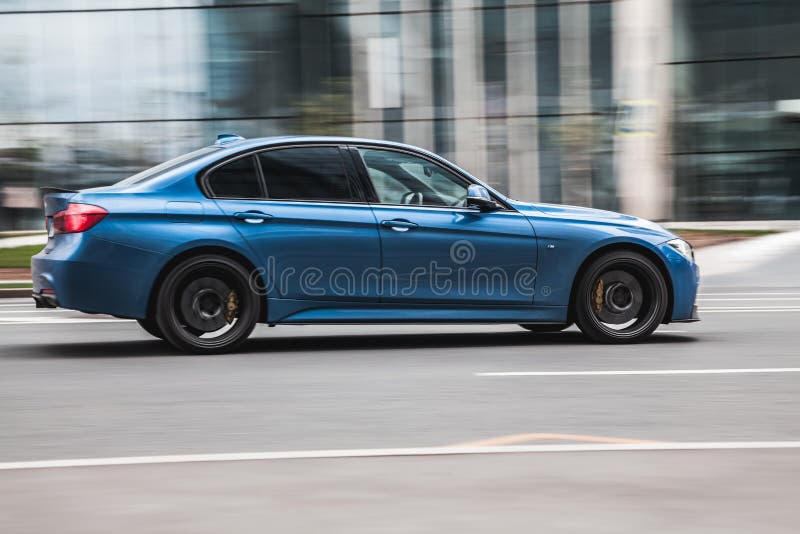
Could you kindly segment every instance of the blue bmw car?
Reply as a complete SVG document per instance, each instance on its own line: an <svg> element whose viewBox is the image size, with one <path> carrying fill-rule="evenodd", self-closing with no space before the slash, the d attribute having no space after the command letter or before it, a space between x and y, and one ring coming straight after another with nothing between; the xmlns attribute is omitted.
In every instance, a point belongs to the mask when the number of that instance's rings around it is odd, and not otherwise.
<svg viewBox="0 0 800 534"><path fill-rule="evenodd" d="M49 238L47 246L32 259L33 297L39 307L59 307L136 319L146 331L184 351L198 353L231 351L245 341L256 324L405 323L512 323L534 332L554 332L576 324L585 335L598 342L626 343L644 340L662 323L697 321L695 300L699 277L691 246L659 225L631 216L586 208L522 202L506 197L448 161L425 150L393 142L333 137L275 137L249 140L225 133L211 146L186 154L109 186L78 191L47 189L43 198Z"/></svg>

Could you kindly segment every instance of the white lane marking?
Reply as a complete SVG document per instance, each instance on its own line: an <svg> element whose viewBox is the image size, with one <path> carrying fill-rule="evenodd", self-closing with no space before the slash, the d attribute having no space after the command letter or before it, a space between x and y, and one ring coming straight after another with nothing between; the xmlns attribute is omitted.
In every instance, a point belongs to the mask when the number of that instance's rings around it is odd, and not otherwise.
<svg viewBox="0 0 800 534"><path fill-rule="evenodd" d="M710 313L793 313L800 312L800 308L794 310L740 310L736 309L726 310L700 310L703 314Z"/></svg>
<svg viewBox="0 0 800 534"><path fill-rule="evenodd" d="M131 322L131 319L105 318L89 319L91 318L46 318L29 317L25 318L0 319L0 326L13 325L26 325L49 324L65 324L82 323L86 324L120 322Z"/></svg>
<svg viewBox="0 0 800 534"><path fill-rule="evenodd" d="M32 298L4 298L0 304L0 306L6 306L10 307L12 306L29 305L33 306L34 302Z"/></svg>
<svg viewBox="0 0 800 534"><path fill-rule="evenodd" d="M698 297L713 296L757 296L761 295L768 296L790 296L788 295L800 296L800 292L736 292L726 293L698 293Z"/></svg>
<svg viewBox="0 0 800 534"><path fill-rule="evenodd" d="M720 301L787 301L796 301L800 300L800 297L790 297L786 298L782 297L757 297L735 298L715 298L701 297L697 299L701 302Z"/></svg>
<svg viewBox="0 0 800 534"><path fill-rule="evenodd" d="M698 308L700 312L717 312L724 311L747 312L795 312L800 311L800 306L765 307L757 306L744 307L742 306L713 306L709 307L700 307Z"/></svg>
<svg viewBox="0 0 800 534"><path fill-rule="evenodd" d="M245 461L305 459L365 458L382 457L462 455L561 452L655 451L759 449L800 449L800 441L747 441L743 442L660 442L625 444L568 444L489 446L463 446L359 449L323 450L198 454L125 457L91 458L6 462L0 463L0 470L10 470L133 465Z"/></svg>
<svg viewBox="0 0 800 534"><path fill-rule="evenodd" d="M5 310L0 310L0 315L4 314L23 313L37 313L41 314L58 313L79 313L74 310L59 308L55 309L51 308L40 308L38 309L35 308L31 309Z"/></svg>
<svg viewBox="0 0 800 534"><path fill-rule="evenodd" d="M498 372L482 372L474 373L475 376L486 377L538 376L602 376L625 375L678 375L701 374L737 374L760 373L791 373L800 372L800 368L741 368L739 369L674 369L658 370L615 370L593 371L520 371Z"/></svg>
<svg viewBox="0 0 800 534"><path fill-rule="evenodd" d="M700 309L703 310L780 310L800 310L800 306L701 306Z"/></svg>
<svg viewBox="0 0 800 534"><path fill-rule="evenodd" d="M796 312L800 312L800 308L796 309L755 309L757 310L749 309L739 309L735 308L727 309L719 309L705 310L701 308L700 311L705 314L710 313L771 313Z"/></svg>

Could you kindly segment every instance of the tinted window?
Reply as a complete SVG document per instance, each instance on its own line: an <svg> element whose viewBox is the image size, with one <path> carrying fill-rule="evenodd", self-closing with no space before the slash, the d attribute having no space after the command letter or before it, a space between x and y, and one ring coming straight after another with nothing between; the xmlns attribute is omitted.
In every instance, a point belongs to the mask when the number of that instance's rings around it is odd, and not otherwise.
<svg viewBox="0 0 800 534"><path fill-rule="evenodd" d="M465 205L468 183L454 173L441 166L422 158L401 152L363 148L359 149L380 202L387 204L402 204L461 207Z"/></svg>
<svg viewBox="0 0 800 534"><path fill-rule="evenodd" d="M266 184L268 198L275 199L347 201L358 200L347 177L339 149L335 147L296 147L266 151L259 154L260 161Z"/></svg>
<svg viewBox="0 0 800 534"><path fill-rule="evenodd" d="M239 198L263 198L253 157L248 156L233 161L214 170L209 177L207 183L212 195L216 197Z"/></svg>

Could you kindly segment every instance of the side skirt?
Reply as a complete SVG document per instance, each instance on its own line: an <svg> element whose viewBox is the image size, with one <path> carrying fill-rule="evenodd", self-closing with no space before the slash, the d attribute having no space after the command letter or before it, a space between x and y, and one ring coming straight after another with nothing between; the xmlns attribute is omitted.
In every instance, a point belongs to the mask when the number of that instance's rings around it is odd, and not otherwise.
<svg viewBox="0 0 800 534"><path fill-rule="evenodd" d="M372 303L280 299L268 299L268 324L303 324L320 323L335 324L358 323L550 323L567 323L567 306L499 305L469 305L439 304L415 305L392 303Z"/></svg>

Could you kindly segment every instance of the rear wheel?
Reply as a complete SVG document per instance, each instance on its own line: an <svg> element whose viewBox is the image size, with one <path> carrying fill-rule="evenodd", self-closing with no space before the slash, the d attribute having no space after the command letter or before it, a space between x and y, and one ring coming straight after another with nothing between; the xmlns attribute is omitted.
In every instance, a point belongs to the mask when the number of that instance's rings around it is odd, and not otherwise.
<svg viewBox="0 0 800 534"><path fill-rule="evenodd" d="M529 331L536 333L546 333L559 332L564 330L573 324L572 323L560 324L549 324L527 323L518 325L521 327Z"/></svg>
<svg viewBox="0 0 800 534"><path fill-rule="evenodd" d="M203 255L185 260L176 266L164 279L157 298L156 323L167 341L183 351L195 353L219 353L233 350L246 340L257 322L260 312L260 297L251 289L247 270L234 260L219 255Z"/></svg>
<svg viewBox="0 0 800 534"><path fill-rule="evenodd" d="M635 252L618 251L606 254L596 259L589 267L578 282L572 303L575 322L584 334L597 341L607 343L630 343L639 341L647 337L661 324L668 306L668 290L665 280L657 266L648 258Z"/></svg>
<svg viewBox="0 0 800 534"><path fill-rule="evenodd" d="M149 317L144 319L137 319L137 323L148 333L153 336L160 339L164 339L164 335L159 328L156 322L152 317Z"/></svg>

